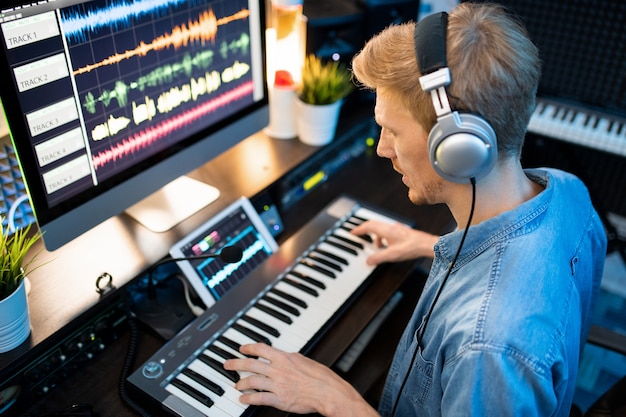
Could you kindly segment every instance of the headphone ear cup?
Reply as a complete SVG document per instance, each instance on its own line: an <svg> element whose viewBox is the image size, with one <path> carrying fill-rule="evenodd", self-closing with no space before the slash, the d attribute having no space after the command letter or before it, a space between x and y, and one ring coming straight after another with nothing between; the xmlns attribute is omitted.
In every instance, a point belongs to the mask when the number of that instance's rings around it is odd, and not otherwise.
<svg viewBox="0 0 626 417"><path fill-rule="evenodd" d="M465 113L453 112L439 118L429 135L428 142L429 159L435 171L446 180L457 183L468 183L471 178L479 179L488 174L495 165L497 158L497 147L495 133L489 123L479 116Z"/></svg>

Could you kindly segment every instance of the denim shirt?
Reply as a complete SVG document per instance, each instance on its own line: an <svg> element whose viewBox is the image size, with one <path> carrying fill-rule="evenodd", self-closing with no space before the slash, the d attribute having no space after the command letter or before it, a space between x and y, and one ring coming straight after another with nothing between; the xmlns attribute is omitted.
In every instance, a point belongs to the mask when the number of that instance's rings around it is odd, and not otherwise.
<svg viewBox="0 0 626 417"><path fill-rule="evenodd" d="M435 247L435 256L430 273L413 315L399 343L388 376L379 407L382 416L390 416L395 402L399 400L395 416L568 416L574 391L580 354L590 326L590 320L603 269L606 250L606 238L603 226L591 203L586 187L574 176L554 169L526 170L527 177L546 187L539 195L515 208L470 228L456 264L435 306L419 348L416 344L416 336L461 240L462 231L456 231L441 237ZM406 383L399 398L398 393L405 377Z"/></svg>

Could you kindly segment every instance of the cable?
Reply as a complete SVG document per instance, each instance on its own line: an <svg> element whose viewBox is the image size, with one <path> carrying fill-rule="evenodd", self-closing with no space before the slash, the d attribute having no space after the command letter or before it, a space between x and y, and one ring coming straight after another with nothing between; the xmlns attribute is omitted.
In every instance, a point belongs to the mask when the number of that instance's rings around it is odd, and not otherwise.
<svg viewBox="0 0 626 417"><path fill-rule="evenodd" d="M476 195L476 180L472 177L470 180L472 187L472 198L471 207L467 223L457 250L445 275L438 289L434 299L424 320L421 328L421 332L417 335L417 340L416 347L413 353L410 365L405 375L394 403L391 416L395 416L401 395L404 389L409 376L412 369L428 323L433 312L435 306L442 292L443 288L449 277L459 256L472 221L475 207Z"/></svg>
<svg viewBox="0 0 626 417"><path fill-rule="evenodd" d="M177 278L182 282L184 289L184 294L186 302L189 308L196 317L202 315L205 310L199 306L194 304L191 300L190 295L190 290L189 285L185 277L177 273Z"/></svg>
<svg viewBox="0 0 626 417"><path fill-rule="evenodd" d="M123 402L142 417L151 417L151 414L132 399L131 399L126 390L127 379L132 369L136 357L138 341L138 328L136 315L130 310L128 298L126 299L127 313L127 320L129 327L130 334L126 356L120 374L119 387L119 395Z"/></svg>

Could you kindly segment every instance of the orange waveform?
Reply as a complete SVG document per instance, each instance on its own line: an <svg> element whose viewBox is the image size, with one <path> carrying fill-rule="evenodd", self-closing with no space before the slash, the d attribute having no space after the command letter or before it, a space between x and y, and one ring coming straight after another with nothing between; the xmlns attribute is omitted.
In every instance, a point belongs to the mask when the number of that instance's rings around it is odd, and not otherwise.
<svg viewBox="0 0 626 417"><path fill-rule="evenodd" d="M249 10L244 9L230 16L217 19L211 8L200 14L197 21L188 21L188 25L183 24L173 28L171 33L166 33L156 38L150 43L142 42L134 49L112 55L99 62L87 65L74 71L74 75L83 74L104 66L115 64L135 56L146 56L150 51L160 50L172 47L176 49L187 46L191 42L200 42L203 44L209 41L214 44L218 26L226 24L235 20L247 18L250 14Z"/></svg>

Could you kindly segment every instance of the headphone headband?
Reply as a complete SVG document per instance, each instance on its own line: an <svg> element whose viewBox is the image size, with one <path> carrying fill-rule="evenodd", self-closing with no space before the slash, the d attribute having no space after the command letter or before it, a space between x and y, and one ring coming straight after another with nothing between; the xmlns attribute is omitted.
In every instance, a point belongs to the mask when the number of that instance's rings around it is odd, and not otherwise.
<svg viewBox="0 0 626 417"><path fill-rule="evenodd" d="M448 19L448 15L446 11L426 16L419 23L415 25L414 34L414 47L420 72L423 75L429 74L439 69L447 67L447 57L446 38Z"/></svg>

